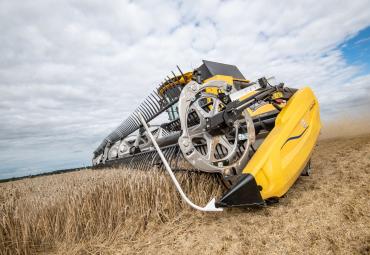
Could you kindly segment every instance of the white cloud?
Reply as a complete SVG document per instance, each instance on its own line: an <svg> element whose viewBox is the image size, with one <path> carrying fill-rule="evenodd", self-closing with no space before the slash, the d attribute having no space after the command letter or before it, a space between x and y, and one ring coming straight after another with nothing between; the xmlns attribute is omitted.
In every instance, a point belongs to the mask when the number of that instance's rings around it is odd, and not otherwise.
<svg viewBox="0 0 370 255"><path fill-rule="evenodd" d="M0 3L0 107L0 124L1 162L7 161L1 169L24 166L34 169L39 168L44 170L52 166L67 166L89 161L91 153L104 137L127 116L148 93L178 64L186 71L197 66L205 59L234 64L250 79L273 75L293 87L312 86L321 101L324 120L348 110L348 105L360 111L369 107L369 75L360 75L360 67L347 64L338 46L360 30L370 25L369 1L253 1L113 1L54 1L36 0L31 2L17 1L4 1Z"/></svg>

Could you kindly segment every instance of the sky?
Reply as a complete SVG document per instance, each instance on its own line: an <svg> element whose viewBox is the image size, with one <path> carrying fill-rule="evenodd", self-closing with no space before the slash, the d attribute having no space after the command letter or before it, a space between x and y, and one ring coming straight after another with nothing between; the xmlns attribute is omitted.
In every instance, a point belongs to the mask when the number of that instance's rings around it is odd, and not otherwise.
<svg viewBox="0 0 370 255"><path fill-rule="evenodd" d="M184 1L146 0L142 1L48 0L23 1L19 0L0 0L0 179L33 174L48 171L90 165L93 151L108 134L125 119L148 94L178 65L185 71L198 67L203 59L237 65L243 74L249 79L274 76L288 86L298 88L311 85L319 100L324 124L337 116L360 116L370 111L370 25L369 0L334 1Z"/></svg>

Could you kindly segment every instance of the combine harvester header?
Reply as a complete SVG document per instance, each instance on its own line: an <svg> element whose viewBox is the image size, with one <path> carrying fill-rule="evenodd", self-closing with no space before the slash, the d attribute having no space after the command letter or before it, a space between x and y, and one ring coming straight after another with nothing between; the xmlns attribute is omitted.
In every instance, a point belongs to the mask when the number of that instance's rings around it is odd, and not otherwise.
<svg viewBox="0 0 370 255"><path fill-rule="evenodd" d="M237 207L261 205L276 201L286 193L300 175L308 175L310 171L310 159L320 131L321 126L318 101L310 88L306 87L299 90L287 87L282 83L272 85L272 79L261 78L253 82L246 79L236 66L208 61L203 61L202 65L193 71L184 73L179 69L179 76L172 72L173 77L169 77L148 96L146 100L114 131L107 137L94 152L93 165L97 167L104 166L123 165L133 169L166 168L184 200L194 208L204 211L218 211L225 207ZM171 170L200 171L219 175L229 190L218 200L213 199L204 208L193 204L185 195ZM149 123L164 112L168 114L168 122L158 125L150 125Z"/></svg>

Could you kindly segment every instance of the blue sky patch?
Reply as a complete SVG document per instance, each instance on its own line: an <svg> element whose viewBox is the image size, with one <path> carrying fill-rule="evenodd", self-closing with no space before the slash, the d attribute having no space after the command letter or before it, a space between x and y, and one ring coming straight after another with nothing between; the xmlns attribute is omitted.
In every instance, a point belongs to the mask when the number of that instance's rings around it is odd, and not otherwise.
<svg viewBox="0 0 370 255"><path fill-rule="evenodd" d="M370 25L364 29L360 31L353 37L341 44L340 48L347 63L351 65L357 65L362 67L363 73L370 73Z"/></svg>

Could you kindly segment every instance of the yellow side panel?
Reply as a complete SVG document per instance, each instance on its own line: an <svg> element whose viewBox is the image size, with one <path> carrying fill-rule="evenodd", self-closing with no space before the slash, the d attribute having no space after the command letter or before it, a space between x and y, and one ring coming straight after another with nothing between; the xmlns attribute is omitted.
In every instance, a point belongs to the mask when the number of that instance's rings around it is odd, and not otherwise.
<svg viewBox="0 0 370 255"><path fill-rule="evenodd" d="M247 109L249 113L252 116L250 117L254 117L261 114L276 110L276 108L271 104L266 104L253 111L250 109L249 108Z"/></svg>
<svg viewBox="0 0 370 255"><path fill-rule="evenodd" d="M247 165L244 169L242 173L250 173L255 177L257 184L262 187L261 195L263 199L274 197L280 197L284 195L294 183L307 163L311 155L319 134L321 127L318 102L311 89L307 87L296 92L276 118L274 129L271 131Z"/></svg>

